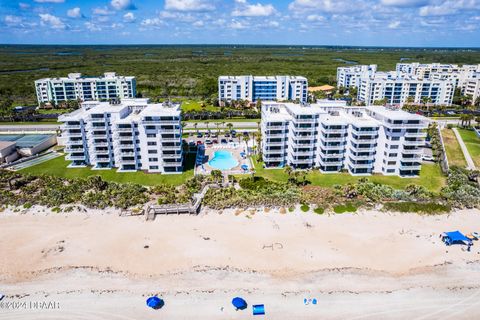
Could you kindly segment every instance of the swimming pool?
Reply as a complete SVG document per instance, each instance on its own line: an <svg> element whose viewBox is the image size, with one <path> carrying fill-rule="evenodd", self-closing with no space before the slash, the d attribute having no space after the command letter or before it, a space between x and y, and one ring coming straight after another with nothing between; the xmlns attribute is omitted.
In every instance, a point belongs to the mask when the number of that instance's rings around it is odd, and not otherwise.
<svg viewBox="0 0 480 320"><path fill-rule="evenodd" d="M214 168L221 170L227 170L231 169L239 164L237 160L236 160L231 152L226 150L217 150L219 151L215 151L212 160L211 160L207 163Z"/></svg>

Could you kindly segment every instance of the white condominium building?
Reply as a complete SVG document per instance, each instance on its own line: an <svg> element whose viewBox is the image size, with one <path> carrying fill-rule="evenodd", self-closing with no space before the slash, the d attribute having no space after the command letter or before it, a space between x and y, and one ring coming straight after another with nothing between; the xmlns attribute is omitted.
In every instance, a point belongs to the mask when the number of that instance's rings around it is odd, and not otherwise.
<svg viewBox="0 0 480 320"><path fill-rule="evenodd" d="M410 176L420 174L422 150L425 141L428 119L396 109L390 109L383 107L348 107L338 103L334 104L322 101L313 105L302 104L266 102L262 104L262 147L263 159L266 167L283 167L287 165L297 168L317 168L324 172L337 172L347 169L351 174L358 175L377 173L388 175Z"/></svg>
<svg viewBox="0 0 480 320"><path fill-rule="evenodd" d="M89 101L96 100L105 100L121 98L134 98L136 95L136 81L135 77L129 76L118 76L113 72L105 73L103 77L84 77L79 73L69 73L68 77L58 78L47 78L36 80L35 85L38 103L45 103L53 101L56 104L62 101L73 100Z"/></svg>
<svg viewBox="0 0 480 320"><path fill-rule="evenodd" d="M480 64L476 65L466 65L446 64L434 63L430 64L410 63L398 63L396 66L396 71L405 74L414 75L422 79L448 79L450 78L457 79L457 86L463 86L464 81L472 77L473 74L480 72Z"/></svg>
<svg viewBox="0 0 480 320"><path fill-rule="evenodd" d="M116 103L90 101L82 103L81 108L71 113L60 116L59 121L63 122L61 135L65 137L65 144L66 160L72 160L71 167L91 166L95 169L103 169L118 168L118 172L142 170L150 172L171 173L181 173L183 160L182 153L182 131L180 105L164 104L150 104L147 99L124 99Z"/></svg>
<svg viewBox="0 0 480 320"><path fill-rule="evenodd" d="M475 102L478 97L479 99L480 95L480 74L479 72L479 77L470 79L465 82L463 90L463 94L472 97L472 101Z"/></svg>
<svg viewBox="0 0 480 320"><path fill-rule="evenodd" d="M308 82L305 77L297 76L220 76L218 79L219 100L223 101L246 100L254 102L258 100L265 101L283 101L287 100L305 102L307 101L308 87Z"/></svg>
<svg viewBox="0 0 480 320"><path fill-rule="evenodd" d="M411 98L413 103L419 104L424 102L425 98L429 98L431 103L438 105L451 105L456 85L455 79L433 79L419 78L416 76L401 74L394 72L386 73L382 72L370 77L362 77L360 83L358 90L358 100L363 102L367 105L373 105L375 101L386 99L386 104L403 106Z"/></svg>
<svg viewBox="0 0 480 320"><path fill-rule="evenodd" d="M367 77L371 76L375 74L377 70L377 65L356 65L358 66L344 67L337 67L337 86L346 88L353 87L359 87L360 83L360 79L363 77Z"/></svg>

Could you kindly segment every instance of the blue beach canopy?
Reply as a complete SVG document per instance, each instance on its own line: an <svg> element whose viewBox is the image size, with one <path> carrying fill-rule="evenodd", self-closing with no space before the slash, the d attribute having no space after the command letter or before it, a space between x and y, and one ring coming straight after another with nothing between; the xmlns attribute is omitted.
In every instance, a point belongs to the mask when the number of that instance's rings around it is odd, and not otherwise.
<svg viewBox="0 0 480 320"><path fill-rule="evenodd" d="M239 297L236 297L232 299L232 303L235 308L241 310L247 308L247 303L243 298Z"/></svg>
<svg viewBox="0 0 480 320"><path fill-rule="evenodd" d="M445 233L448 238L453 242L462 241L469 241L471 240L457 230L458 231L448 232Z"/></svg>
<svg viewBox="0 0 480 320"><path fill-rule="evenodd" d="M263 304L259 304L261 305L253 305L252 307L253 311L253 315L264 315L265 313L265 309Z"/></svg>
<svg viewBox="0 0 480 320"><path fill-rule="evenodd" d="M163 307L164 303L165 302L161 299L155 296L148 298L146 302L147 306L153 309L159 309Z"/></svg>
<svg viewBox="0 0 480 320"><path fill-rule="evenodd" d="M248 165L244 165L246 164L242 165L241 164L241 169L246 170L248 170Z"/></svg>

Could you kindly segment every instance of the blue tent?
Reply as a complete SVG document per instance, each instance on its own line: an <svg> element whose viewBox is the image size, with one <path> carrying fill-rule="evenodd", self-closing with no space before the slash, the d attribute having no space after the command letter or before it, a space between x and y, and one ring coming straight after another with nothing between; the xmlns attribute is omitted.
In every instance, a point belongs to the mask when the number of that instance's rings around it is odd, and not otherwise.
<svg viewBox="0 0 480 320"><path fill-rule="evenodd" d="M243 298L239 297L236 297L232 299L232 303L234 307L238 310L243 310L247 308L247 303Z"/></svg>
<svg viewBox="0 0 480 320"><path fill-rule="evenodd" d="M472 241L464 235L459 231L457 231L459 230L451 232L447 232L443 234L443 240L447 245L456 244L470 244Z"/></svg>
<svg viewBox="0 0 480 320"><path fill-rule="evenodd" d="M155 296L148 298L146 302L147 306L151 308L156 310L162 308L164 305L164 301L161 299Z"/></svg>
<svg viewBox="0 0 480 320"><path fill-rule="evenodd" d="M242 166L241 164L241 169L246 171L246 169L247 171L249 167L248 166L248 165L243 164Z"/></svg>

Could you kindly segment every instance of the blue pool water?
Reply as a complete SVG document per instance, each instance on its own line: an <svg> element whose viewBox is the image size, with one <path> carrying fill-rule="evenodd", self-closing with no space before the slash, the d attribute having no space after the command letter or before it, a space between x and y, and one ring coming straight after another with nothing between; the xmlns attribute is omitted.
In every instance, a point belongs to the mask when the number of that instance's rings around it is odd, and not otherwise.
<svg viewBox="0 0 480 320"><path fill-rule="evenodd" d="M218 150L220 151L215 151L214 154L213 159L208 162L211 167L221 170L227 170L231 169L239 164L237 160L236 160L231 152L226 150Z"/></svg>

